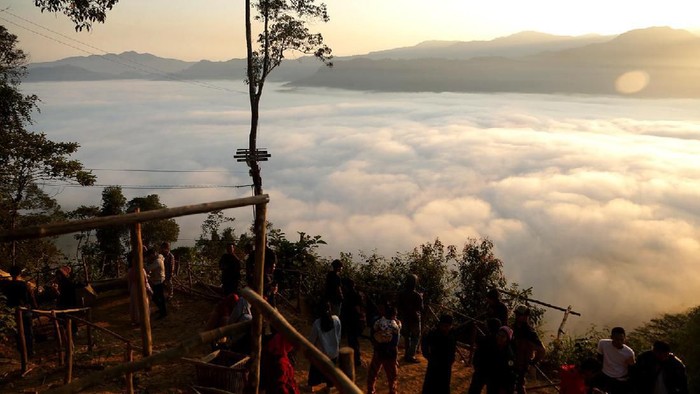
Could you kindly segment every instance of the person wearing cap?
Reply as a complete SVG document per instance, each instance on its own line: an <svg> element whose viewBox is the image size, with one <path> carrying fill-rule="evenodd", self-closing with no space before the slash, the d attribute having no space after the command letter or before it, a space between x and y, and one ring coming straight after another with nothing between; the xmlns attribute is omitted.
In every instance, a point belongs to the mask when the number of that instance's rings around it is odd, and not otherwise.
<svg viewBox="0 0 700 394"><path fill-rule="evenodd" d="M620 327L614 327L611 332L611 339L601 339L598 344L598 353L603 365L600 381L594 386L610 394L625 394L630 393L631 389L629 379L629 367L635 364L635 354L633 350L625 344L626 336L624 328Z"/></svg>
<svg viewBox="0 0 700 394"><path fill-rule="evenodd" d="M433 329L426 335L422 338L422 346L423 356L428 360L428 364L423 384L422 393L427 394L449 394L450 390L452 366L455 360L456 347L457 343L456 335L453 328L453 316L445 314L440 316L437 328Z"/></svg>
<svg viewBox="0 0 700 394"><path fill-rule="evenodd" d="M544 358L546 350L538 335L529 322L530 312L530 308L525 305L519 305L515 310L515 322L513 328L513 346L515 353L516 391L518 394L522 394L526 393L525 385L526 381L526 375L530 365L536 364Z"/></svg>
<svg viewBox="0 0 700 394"><path fill-rule="evenodd" d="M638 358L636 363L630 371L630 375L637 394L654 394L658 393L679 394L689 394L686 368L682 361L671 352L671 347L667 342L661 341L655 341L651 350L642 353Z"/></svg>

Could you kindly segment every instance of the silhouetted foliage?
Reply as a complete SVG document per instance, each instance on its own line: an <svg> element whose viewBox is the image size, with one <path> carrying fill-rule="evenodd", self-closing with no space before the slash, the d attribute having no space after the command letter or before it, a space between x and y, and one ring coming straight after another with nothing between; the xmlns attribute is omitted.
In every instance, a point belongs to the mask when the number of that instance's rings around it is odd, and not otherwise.
<svg viewBox="0 0 700 394"><path fill-rule="evenodd" d="M142 234L143 244L148 247L158 247L163 242L173 242L178 239L179 231L179 226L174 218L161 220L150 221L142 223ZM157 209L166 208L168 207L160 202L160 197L156 194L152 194L147 196L134 198L127 203L127 211L131 212L138 208L143 212Z"/></svg>
<svg viewBox="0 0 700 394"><path fill-rule="evenodd" d="M39 7L42 12L46 11L54 13L62 13L69 17L74 24L77 32L84 29L90 30L93 22L104 22L106 18L106 11L111 10L118 0L35 0L35 5Z"/></svg>
<svg viewBox="0 0 700 394"><path fill-rule="evenodd" d="M23 95L19 88L22 79L26 74L26 54L17 47L17 37L6 30L5 26L0 27L0 226L7 229L42 224L64 218L61 211L54 198L46 194L40 186L41 182L54 181L70 182L81 185L92 185L96 177L83 169L83 165L77 160L71 160L70 156L77 151L79 145L74 142L55 142L48 139L45 134L29 131L28 127L32 125L32 112L38 111L36 95ZM18 261L31 266L36 264L38 259L55 258L54 253L47 257L46 252L55 249L47 239L35 241L27 241L0 245L0 253L11 258L11 262Z"/></svg>

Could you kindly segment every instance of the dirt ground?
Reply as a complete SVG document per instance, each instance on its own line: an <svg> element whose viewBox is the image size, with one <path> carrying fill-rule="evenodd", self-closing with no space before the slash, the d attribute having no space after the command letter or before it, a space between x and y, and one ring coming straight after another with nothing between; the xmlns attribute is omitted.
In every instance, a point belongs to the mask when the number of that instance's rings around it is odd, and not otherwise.
<svg viewBox="0 0 700 394"><path fill-rule="evenodd" d="M13 343L0 343L0 393L29 393L40 392L63 384L64 368L58 364L55 339L49 338L35 345L36 356L30 360L30 371L23 377L19 376L19 358ZM177 293L169 306L169 315L164 320L152 320L153 353L163 351L202 330L214 303L210 301ZM81 327L76 338L73 379L78 379L100 369L124 362L125 347L123 343L106 334L94 332L95 346L92 352L88 353L85 327ZM136 393L193 393L191 387L197 384L194 365L185 361L180 360L156 366L151 371L138 373L135 377ZM102 295L93 311L93 321L131 340L136 344L140 344L140 329L131 326L128 313L128 297L124 294ZM399 393L420 393L427 361L419 356L420 364L399 364ZM468 390L472 369L459 360L453 366L452 392L463 393ZM366 387L367 367L371 359L371 344L365 338L362 342L362 366L356 370L358 386L364 391ZM125 391L124 378L119 378L83 391L89 393L120 393ZM300 388L305 391L309 362L299 354L296 363L296 378ZM283 310L288 319L303 333L309 335L309 322L294 314L292 310ZM202 357L211 351L208 346L202 346L187 357L194 358ZM378 394L388 392L384 374L380 373L377 389ZM139 351L135 351L135 358L140 358ZM534 382L530 385L538 385L542 382Z"/></svg>

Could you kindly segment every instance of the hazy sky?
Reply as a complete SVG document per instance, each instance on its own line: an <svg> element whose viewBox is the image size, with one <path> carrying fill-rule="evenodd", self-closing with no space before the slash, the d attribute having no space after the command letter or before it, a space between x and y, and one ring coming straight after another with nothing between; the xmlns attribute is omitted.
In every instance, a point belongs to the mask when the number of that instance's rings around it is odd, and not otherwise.
<svg viewBox="0 0 700 394"><path fill-rule="evenodd" d="M321 256L335 257L341 251L376 250L387 257L438 238L461 248L468 237L491 237L509 279L534 288L537 298L565 306L570 304L585 317L569 319L574 326L627 324L628 328L659 313L681 311L697 304L700 219L696 204L700 199L700 115L697 100L642 100L604 97L498 94L370 93L323 89L279 90L271 83L264 97L259 145L270 149L273 159L262 164L265 192L272 196L268 219L294 239L297 231L321 235L329 244L321 249ZM76 157L90 168L211 170L205 173L160 173L96 171L99 184L141 185L250 184L246 166L231 159L235 148L246 146L249 117L245 95L174 82L114 81L106 82L28 83L22 86L43 99L36 126L54 140L80 141L81 147ZM179 190L124 190L127 199L156 192L169 207L250 195L250 188ZM101 188L52 189L65 210L80 204L99 205ZM182 243L191 245L199 233L203 216L180 218ZM239 232L249 228L250 209L236 209L225 212L237 218ZM546 319L555 326L562 314L549 312ZM237 90L243 82L217 82Z"/></svg>
<svg viewBox="0 0 700 394"><path fill-rule="evenodd" d="M697 2L685 0L651 1L627 0L578 0L572 1L550 0L495 0L474 2L461 0L328 0L327 4L331 18L330 23L311 26L322 33L337 55L349 55L416 44L426 40L486 40L527 30L566 35L577 35L590 33L617 34L633 29L654 26L667 26L697 30ZM244 55L243 1L226 0L151 0L145 1L121 0L110 13L104 25L95 25L94 31L77 33L64 15L43 14L28 0L0 0L0 7L26 20L20 19L5 12L0 14L0 22L20 37L22 47L30 53L33 61L46 61L76 55L87 55L83 51L63 45L13 24L14 23L75 46L81 46L35 25L42 26L95 47L85 49L91 52L101 54L96 48L115 53L131 50L187 60L226 60Z"/></svg>

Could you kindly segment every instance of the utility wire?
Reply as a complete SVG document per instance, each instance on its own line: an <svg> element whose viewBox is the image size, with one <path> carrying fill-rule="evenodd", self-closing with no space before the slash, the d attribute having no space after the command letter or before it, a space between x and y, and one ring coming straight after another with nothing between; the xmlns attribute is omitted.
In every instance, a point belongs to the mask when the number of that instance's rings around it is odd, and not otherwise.
<svg viewBox="0 0 700 394"><path fill-rule="evenodd" d="M87 168L84 170L91 171L121 172L138 172L161 173L248 173L245 171L236 171L214 170L182 170L160 169L118 169L96 168Z"/></svg>
<svg viewBox="0 0 700 394"><path fill-rule="evenodd" d="M78 43L86 47L94 49L103 53L102 55L87 50L74 45L49 36L37 31L2 17L0 19L16 26L53 41L91 55L101 56L102 59L139 71L144 72L150 75L157 75L174 81L191 84L197 86L240 94L249 94L246 92L227 88L196 80L188 80L176 77L171 74L151 66L142 64L130 59L123 59L138 66L136 66L125 63L115 56L116 55L104 50L80 41L26 19L11 12L3 8L0 12L5 13L21 20L57 35Z"/></svg>
<svg viewBox="0 0 700 394"><path fill-rule="evenodd" d="M157 190L155 189L161 190L165 189L170 190L195 189L229 188L243 188L252 187L252 184L240 185L218 185L214 184L210 185L140 185L122 185L96 184L84 186L83 185L67 183L63 184L51 183L37 183L38 185L52 187L70 187L74 188L95 187L105 187L118 186L124 189L142 189L151 190L149 189Z"/></svg>

